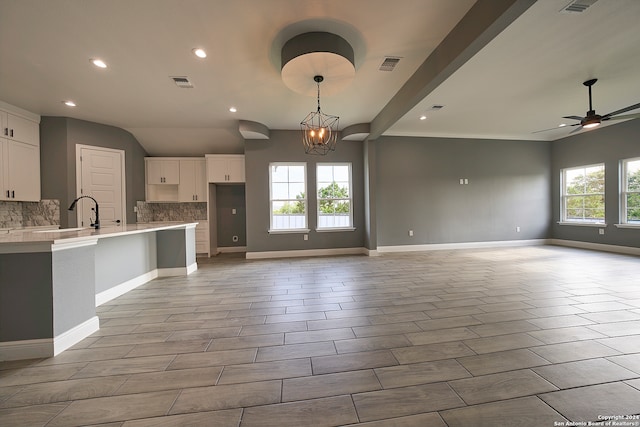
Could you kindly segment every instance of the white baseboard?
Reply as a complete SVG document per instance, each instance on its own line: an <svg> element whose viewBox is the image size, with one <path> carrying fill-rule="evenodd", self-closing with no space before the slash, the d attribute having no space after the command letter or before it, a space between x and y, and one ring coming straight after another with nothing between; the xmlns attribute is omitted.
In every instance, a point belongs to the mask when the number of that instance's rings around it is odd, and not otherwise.
<svg viewBox="0 0 640 427"><path fill-rule="evenodd" d="M95 332L99 330L99 318L95 316L90 319L53 338L49 338L30 340L25 340L6 342L0 342L0 362L4 361L21 360L52 357L61 353L79 342Z"/></svg>
<svg viewBox="0 0 640 427"><path fill-rule="evenodd" d="M134 289L158 277L158 270L154 270L149 272L127 281L121 284L102 292L98 293L95 298L97 307Z"/></svg>
<svg viewBox="0 0 640 427"><path fill-rule="evenodd" d="M444 250L467 249L495 248L506 247L533 246L549 244L549 239L532 239L530 240L494 241L480 242L449 243L443 244L406 245L394 246L378 246L377 252L382 253L402 252L425 251Z"/></svg>
<svg viewBox="0 0 640 427"><path fill-rule="evenodd" d="M595 243L557 239L551 239L549 244L560 246L570 247L584 249L615 253L640 256L640 248Z"/></svg>
<svg viewBox="0 0 640 427"><path fill-rule="evenodd" d="M165 268L161 268L157 269L157 277L166 277L185 276L197 271L198 267L196 261L190 265L186 267Z"/></svg>
<svg viewBox="0 0 640 427"><path fill-rule="evenodd" d="M53 356L57 355L76 344L93 333L99 330L99 318L95 316L90 319L55 337L53 341Z"/></svg>
<svg viewBox="0 0 640 427"><path fill-rule="evenodd" d="M51 357L54 353L54 346L53 339L49 338L44 339L26 340L6 342L0 342L0 362L4 361L21 360L41 358Z"/></svg>
<svg viewBox="0 0 640 427"><path fill-rule="evenodd" d="M219 253L229 253L246 252L247 249L246 246L237 246L233 247L219 247L217 248Z"/></svg>
<svg viewBox="0 0 640 427"><path fill-rule="evenodd" d="M284 258L301 257L324 256L347 255L363 254L363 247L356 247L354 248L338 248L320 249L298 250L278 251L256 252L247 252L245 257L248 259Z"/></svg>

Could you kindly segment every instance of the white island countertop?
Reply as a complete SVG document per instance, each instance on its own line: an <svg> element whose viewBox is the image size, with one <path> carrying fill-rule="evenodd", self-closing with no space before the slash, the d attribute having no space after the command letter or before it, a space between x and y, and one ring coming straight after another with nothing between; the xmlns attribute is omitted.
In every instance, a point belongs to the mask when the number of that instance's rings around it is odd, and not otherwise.
<svg viewBox="0 0 640 427"><path fill-rule="evenodd" d="M56 245L72 246L76 244L80 245L100 239L143 233L183 228L196 226L197 222L165 222L141 223L117 226L107 226L97 229L91 227L81 228L36 230L32 229L15 229L0 233L0 253L10 253L16 248L20 253L30 248L42 250L44 246L50 247Z"/></svg>

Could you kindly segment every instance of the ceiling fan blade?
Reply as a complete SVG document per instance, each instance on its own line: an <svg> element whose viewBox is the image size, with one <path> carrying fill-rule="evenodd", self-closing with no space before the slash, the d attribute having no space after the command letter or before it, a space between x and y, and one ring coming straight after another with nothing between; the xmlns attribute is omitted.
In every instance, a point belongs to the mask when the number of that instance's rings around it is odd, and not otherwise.
<svg viewBox="0 0 640 427"><path fill-rule="evenodd" d="M634 110L640 108L640 103L633 105L627 107L607 114L603 116L602 115L602 119L609 118L628 111Z"/></svg>
<svg viewBox="0 0 640 427"><path fill-rule="evenodd" d="M562 118L572 119L575 120L582 121L583 119L583 117L575 116L563 116Z"/></svg>
<svg viewBox="0 0 640 427"><path fill-rule="evenodd" d="M578 124L574 124L562 126L557 126L553 128L550 128L536 131L532 132L532 134L549 131L554 130L562 129L566 127L580 126L579 122Z"/></svg>
<svg viewBox="0 0 640 427"><path fill-rule="evenodd" d="M572 134L578 132L583 129L583 126L581 126L575 129L571 132L569 133Z"/></svg>
<svg viewBox="0 0 640 427"><path fill-rule="evenodd" d="M636 114L633 114L610 117L606 117L602 118L603 121L608 120L622 120L629 119L640 118L640 113Z"/></svg>

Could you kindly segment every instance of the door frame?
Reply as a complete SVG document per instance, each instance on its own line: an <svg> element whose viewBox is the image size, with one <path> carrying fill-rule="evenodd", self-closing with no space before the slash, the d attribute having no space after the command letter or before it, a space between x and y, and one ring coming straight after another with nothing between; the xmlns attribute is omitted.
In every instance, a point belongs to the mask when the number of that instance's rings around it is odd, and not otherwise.
<svg viewBox="0 0 640 427"><path fill-rule="evenodd" d="M121 170L121 191L122 221L121 225L125 226L127 222L126 217L127 210L126 203L126 181L125 158L125 150L115 149L105 147L82 144L76 144L76 197L79 197L81 191L82 173L82 168L81 153L82 149L88 149L98 151L104 151L112 153L119 154ZM76 225L82 221L80 209L76 209Z"/></svg>

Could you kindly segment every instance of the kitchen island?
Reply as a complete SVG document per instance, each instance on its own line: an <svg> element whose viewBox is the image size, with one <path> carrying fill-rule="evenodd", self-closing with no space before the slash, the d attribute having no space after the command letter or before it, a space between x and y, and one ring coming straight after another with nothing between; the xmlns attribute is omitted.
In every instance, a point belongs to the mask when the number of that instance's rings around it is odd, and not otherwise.
<svg viewBox="0 0 640 427"><path fill-rule="evenodd" d="M97 230L92 228L74 229L17 231L0 233L0 361L54 356L100 329L96 307L157 277L168 276L185 276L197 270L195 243L195 223L153 223L107 227Z"/></svg>

